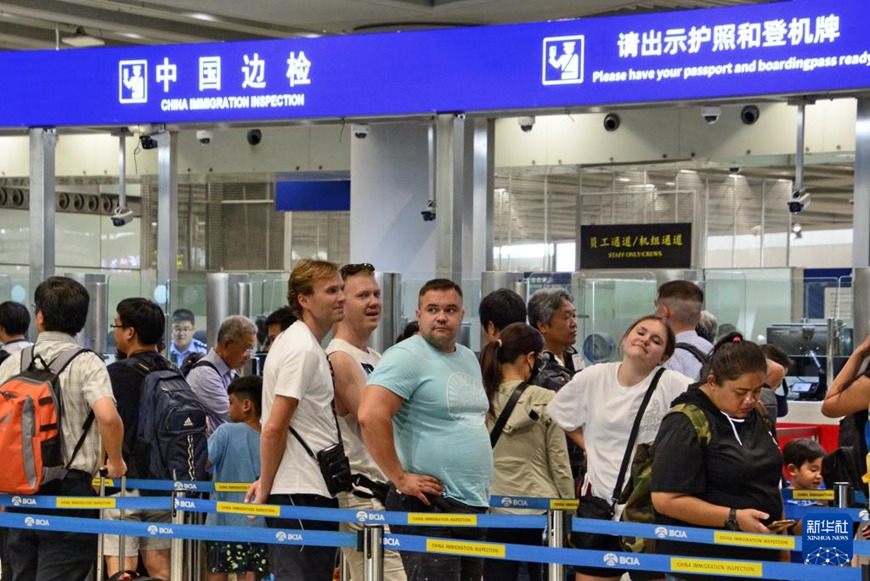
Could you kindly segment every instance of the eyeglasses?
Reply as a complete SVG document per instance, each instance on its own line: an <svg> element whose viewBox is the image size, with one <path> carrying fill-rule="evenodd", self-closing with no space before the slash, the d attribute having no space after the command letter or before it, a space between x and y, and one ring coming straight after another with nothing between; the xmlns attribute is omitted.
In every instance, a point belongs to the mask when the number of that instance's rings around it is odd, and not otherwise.
<svg viewBox="0 0 870 581"><path fill-rule="evenodd" d="M114 324L110 324L109 327L110 332L115 330L116 329L122 329L131 327L129 325L119 324L118 325Z"/></svg>
<svg viewBox="0 0 870 581"><path fill-rule="evenodd" d="M348 264L343 266L338 272L343 280L348 276L352 276L361 272L374 273L376 268L370 263L358 263L356 264Z"/></svg>

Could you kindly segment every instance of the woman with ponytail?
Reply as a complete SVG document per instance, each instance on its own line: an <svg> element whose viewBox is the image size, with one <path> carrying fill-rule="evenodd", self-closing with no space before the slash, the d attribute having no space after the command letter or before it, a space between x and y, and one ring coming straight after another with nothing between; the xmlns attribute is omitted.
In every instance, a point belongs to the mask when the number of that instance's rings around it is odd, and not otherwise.
<svg viewBox="0 0 870 581"><path fill-rule="evenodd" d="M564 432L549 417L546 406L555 394L549 390L529 384L539 368L544 339L537 330L525 323L513 323L503 329L498 340L483 347L480 358L484 386L490 403L487 422L494 445L494 477L492 496L516 496L546 498L573 498L573 484ZM493 542L538 545L542 543L542 531L531 529L494 529L488 529L487 540ZM487 559L484 568L484 581L503 581L518 579L519 561ZM527 565L531 581L543 580L545 567L530 561ZM505 514L536 514L545 511L507 508L496 508L491 512Z"/></svg>
<svg viewBox="0 0 870 581"><path fill-rule="evenodd" d="M757 344L744 340L739 333L731 333L718 342L712 354L705 382L696 385L674 401L674 410L663 419L655 442L651 488L657 524L700 527L757 533L771 532L770 524L784 517L780 483L783 463L772 422L760 401L762 390L766 385L767 364L764 353ZM739 546L709 545L657 540L658 553L710 558L776 561L780 556L778 551ZM718 579L722 577L690 575L690 579ZM669 575L669 579L685 577Z"/></svg>

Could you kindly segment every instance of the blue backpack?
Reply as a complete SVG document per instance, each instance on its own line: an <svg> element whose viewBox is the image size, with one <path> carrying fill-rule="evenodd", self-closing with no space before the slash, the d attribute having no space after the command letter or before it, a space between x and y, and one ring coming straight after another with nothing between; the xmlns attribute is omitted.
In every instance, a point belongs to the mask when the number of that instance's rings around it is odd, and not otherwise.
<svg viewBox="0 0 870 581"><path fill-rule="evenodd" d="M198 400L181 372L162 358L155 358L153 368L142 360L134 357L121 361L142 375L139 419L133 456L136 474L141 477L165 480L199 481L208 479L206 468L208 457L206 425L206 409Z"/></svg>

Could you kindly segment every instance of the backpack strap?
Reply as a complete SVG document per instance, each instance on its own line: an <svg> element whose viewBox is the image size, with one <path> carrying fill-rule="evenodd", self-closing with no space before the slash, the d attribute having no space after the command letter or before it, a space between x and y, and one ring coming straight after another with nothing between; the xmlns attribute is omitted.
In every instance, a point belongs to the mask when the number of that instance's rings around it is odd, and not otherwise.
<svg viewBox="0 0 870 581"><path fill-rule="evenodd" d="M57 378L57 395L60 406L58 413L58 429L62 439L62 426L61 426L63 411L62 399L59 381L59 376L76 357L86 352L94 352L88 349L73 347L65 350L58 355L46 366ZM91 409L82 426L82 432L64 469L69 469L81 449L95 419L95 412ZM22 371L26 371L34 363L37 358L42 359L39 355L34 355L34 346L32 345L22 350Z"/></svg>
<svg viewBox="0 0 870 581"><path fill-rule="evenodd" d="M671 409L671 413L681 413L688 417L696 432L698 442L704 447L709 445L712 436L710 426L706 416L702 409L693 404L684 403L675 405Z"/></svg>
<svg viewBox="0 0 870 581"><path fill-rule="evenodd" d="M709 354L706 354L694 345L687 343L683 342L679 342L675 344L675 349L682 349L690 353L703 365L707 364L708 360Z"/></svg>
<svg viewBox="0 0 870 581"><path fill-rule="evenodd" d="M526 382L522 382L514 390L498 418L490 434L491 446L494 449L507 422L520 398L525 390L530 385Z"/></svg>

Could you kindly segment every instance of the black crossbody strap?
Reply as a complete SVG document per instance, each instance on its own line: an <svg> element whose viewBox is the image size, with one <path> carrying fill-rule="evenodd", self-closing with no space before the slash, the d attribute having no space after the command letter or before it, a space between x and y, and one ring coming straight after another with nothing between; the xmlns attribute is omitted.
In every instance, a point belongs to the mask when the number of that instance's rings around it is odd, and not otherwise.
<svg viewBox="0 0 870 581"><path fill-rule="evenodd" d="M654 391L660 379L666 368L659 368L652 380L646 392L634 421L615 486L611 498L613 508L616 505L621 495L623 483L628 467L643 416Z"/></svg>
<svg viewBox="0 0 870 581"><path fill-rule="evenodd" d="M300 443L309 455L316 460L316 456L298 432L290 425L289 430ZM337 419L337 415L335 409L334 397L331 406L333 416L337 431L338 443L341 444L342 440L340 425ZM334 388L334 371L331 362L327 355L327 359Z"/></svg>
<svg viewBox="0 0 870 581"><path fill-rule="evenodd" d="M512 413L522 394L529 384L525 382L521 382L514 390L498 418L490 434L491 446L494 449L508 420Z"/></svg>

